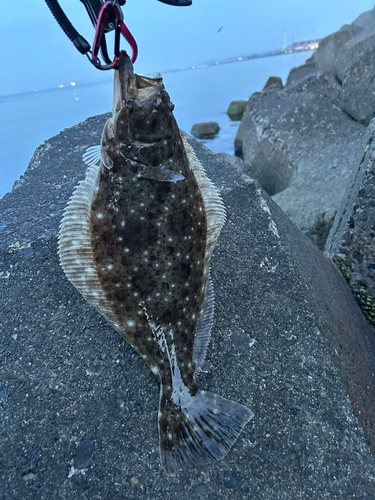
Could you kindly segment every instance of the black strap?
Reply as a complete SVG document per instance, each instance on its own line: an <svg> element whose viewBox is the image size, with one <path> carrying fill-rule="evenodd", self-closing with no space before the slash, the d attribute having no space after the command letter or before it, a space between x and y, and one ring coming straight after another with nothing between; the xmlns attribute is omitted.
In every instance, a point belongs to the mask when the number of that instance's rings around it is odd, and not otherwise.
<svg viewBox="0 0 375 500"><path fill-rule="evenodd" d="M73 26L68 19L59 4L57 0L45 0L47 5L51 11L53 15L64 32L73 43L78 50L83 54L86 54L90 49L90 45L85 38L82 37Z"/></svg>

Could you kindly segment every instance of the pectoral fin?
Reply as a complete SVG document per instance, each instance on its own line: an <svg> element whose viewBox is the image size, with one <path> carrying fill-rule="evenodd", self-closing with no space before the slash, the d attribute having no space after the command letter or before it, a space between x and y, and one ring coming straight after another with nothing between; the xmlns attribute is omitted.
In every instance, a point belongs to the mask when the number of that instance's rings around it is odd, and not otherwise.
<svg viewBox="0 0 375 500"><path fill-rule="evenodd" d="M85 164L89 166L99 165L99 163L101 159L101 148L100 144L95 146L89 147L83 155L82 158Z"/></svg>
<svg viewBox="0 0 375 500"><path fill-rule="evenodd" d="M177 182L186 178L182 175L171 170L157 167L149 167L145 166L139 176L146 179L155 180L163 182Z"/></svg>

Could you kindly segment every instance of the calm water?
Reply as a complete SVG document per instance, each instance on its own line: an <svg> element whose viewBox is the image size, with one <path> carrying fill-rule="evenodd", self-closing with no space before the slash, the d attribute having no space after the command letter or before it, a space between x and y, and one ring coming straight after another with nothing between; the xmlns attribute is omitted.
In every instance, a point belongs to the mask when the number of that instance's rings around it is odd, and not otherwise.
<svg viewBox="0 0 375 500"><path fill-rule="evenodd" d="M112 99L112 79L109 73L107 82L38 92L31 94L17 95L0 98L0 197L10 190L14 182L25 170L36 147L65 128L72 126L88 117L107 112L111 109ZM291 68L301 64L312 54L304 53L286 55L231 64L208 67L163 75L166 88L175 104L175 115L181 129L190 132L193 123L204 121L217 121L222 129L214 140L204 142L213 152L225 152L233 154L234 150L233 144L239 122L231 122L226 114L229 103L236 99L248 99L253 92L261 90L270 75L282 76L284 83Z"/></svg>

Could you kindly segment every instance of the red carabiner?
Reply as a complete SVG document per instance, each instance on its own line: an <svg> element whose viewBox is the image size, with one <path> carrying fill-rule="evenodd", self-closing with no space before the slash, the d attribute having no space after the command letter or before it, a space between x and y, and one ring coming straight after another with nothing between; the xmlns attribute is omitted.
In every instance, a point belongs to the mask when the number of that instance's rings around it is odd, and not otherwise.
<svg viewBox="0 0 375 500"><path fill-rule="evenodd" d="M93 45L91 62L99 69L104 70L115 69L117 66L119 61L120 43L120 35L122 34L132 48L132 63L134 63L137 57L138 51L137 45L135 40L126 26L123 21L123 15L121 10L116 2L112 0L107 0L102 6L99 13ZM113 61L108 64L104 65L99 61L98 54L101 47L106 53L106 45L104 28L108 9L113 9L115 16L115 39L114 56Z"/></svg>
<svg viewBox="0 0 375 500"><path fill-rule="evenodd" d="M132 49L132 56L131 60L133 64L136 60L138 55L138 49L137 44L134 38L127 27L123 21L121 24L121 32L131 47Z"/></svg>

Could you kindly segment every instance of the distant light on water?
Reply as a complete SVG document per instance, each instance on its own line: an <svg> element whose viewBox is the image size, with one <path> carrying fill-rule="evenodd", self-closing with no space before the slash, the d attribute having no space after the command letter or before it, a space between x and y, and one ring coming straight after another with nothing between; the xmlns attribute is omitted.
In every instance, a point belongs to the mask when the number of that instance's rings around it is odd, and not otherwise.
<svg viewBox="0 0 375 500"><path fill-rule="evenodd" d="M65 86L62 84L58 86L60 87L58 88L63 88Z"/></svg>
<svg viewBox="0 0 375 500"><path fill-rule="evenodd" d="M71 82L70 85L74 87L76 84L75 82Z"/></svg>

